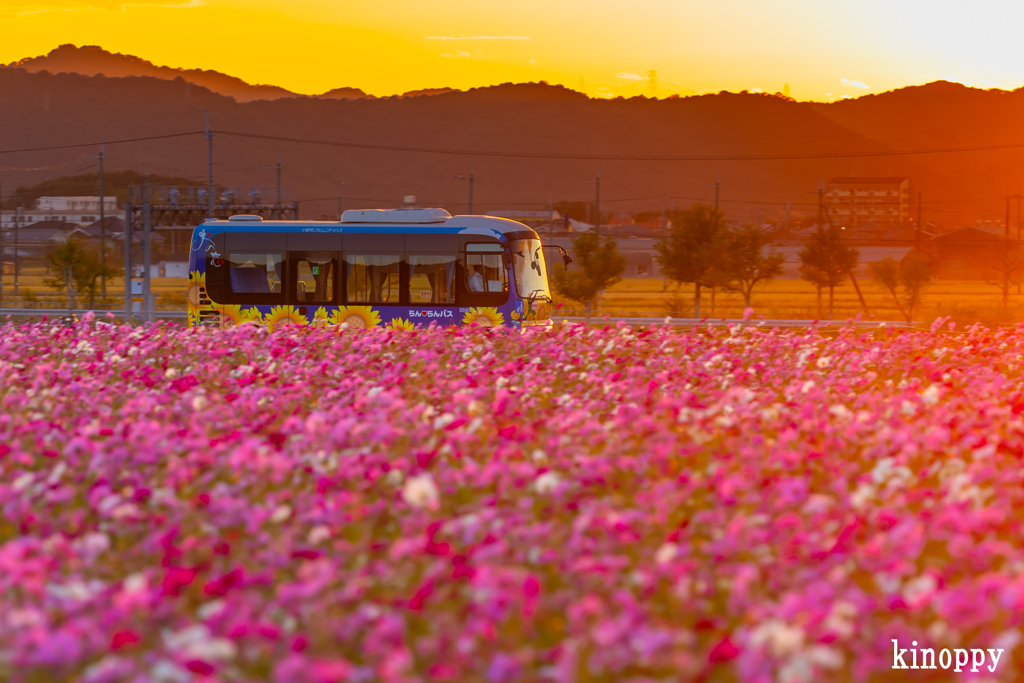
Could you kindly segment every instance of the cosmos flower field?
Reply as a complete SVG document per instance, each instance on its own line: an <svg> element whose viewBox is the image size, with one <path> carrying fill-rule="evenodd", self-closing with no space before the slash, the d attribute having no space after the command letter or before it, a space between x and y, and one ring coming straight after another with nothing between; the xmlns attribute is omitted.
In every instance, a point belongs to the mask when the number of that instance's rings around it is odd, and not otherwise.
<svg viewBox="0 0 1024 683"><path fill-rule="evenodd" d="M0 340L0 679L15 681L446 681L722 681L907 680L908 672L892 672L893 638L937 647L1007 648L994 679L1014 680L1023 663L1016 650L1024 598L1024 389L1024 330L951 330L939 320L930 331L795 331L558 326L553 331L460 328L401 330L240 326L226 331L156 326L137 328L88 321L3 327Z"/></svg>

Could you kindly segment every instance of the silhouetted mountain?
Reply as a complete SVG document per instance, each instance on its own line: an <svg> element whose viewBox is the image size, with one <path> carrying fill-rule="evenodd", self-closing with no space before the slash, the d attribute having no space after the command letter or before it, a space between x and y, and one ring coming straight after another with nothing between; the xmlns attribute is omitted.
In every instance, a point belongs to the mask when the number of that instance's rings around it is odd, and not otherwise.
<svg viewBox="0 0 1024 683"><path fill-rule="evenodd" d="M455 92L455 89L448 87L443 87L439 88L431 88L409 91L402 94L401 97L408 97L429 96L448 93L451 92Z"/></svg>
<svg viewBox="0 0 1024 683"><path fill-rule="evenodd" d="M168 80L179 78L221 94L233 97L240 102L287 97L299 97L296 93L271 85L252 85L240 79L211 70L181 69L159 66L135 56L109 52L97 46L84 46L80 48L70 44L60 46L44 56L23 59L7 66L23 68L31 72L47 71L51 73L73 73L91 76L102 75L108 77L147 76Z"/></svg>
<svg viewBox="0 0 1024 683"><path fill-rule="evenodd" d="M369 97L373 97L358 88L346 87L339 87L316 96L319 99L360 99Z"/></svg>
<svg viewBox="0 0 1024 683"><path fill-rule="evenodd" d="M168 80L183 79L188 82L234 98L239 102L305 97L281 87L269 85L252 85L240 79L213 70L183 69L157 65L135 56L109 52L98 46L79 46L65 44L42 56L23 59L5 66L25 69L31 72L72 73L90 76L101 75L108 77L146 76ZM374 98L356 87L339 87L313 97L320 99L351 99ZM443 87L409 91L399 97L410 97L440 94L453 91L452 88Z"/></svg>
<svg viewBox="0 0 1024 683"><path fill-rule="evenodd" d="M792 219L816 214L818 179L841 175L907 176L931 197L949 203L926 207L926 221L950 221L987 211L1000 218L1006 191L1016 189L1010 152L994 151L936 155L785 160L649 161L578 159L578 155L731 156L864 152L1014 142L1022 137L1013 127L1024 112L1023 93L973 90L941 83L827 105L762 94L721 94L659 100L643 98L596 100L566 88L542 83L510 84L418 97L335 99L309 97L239 102L184 81L142 77L111 78L29 72L20 68L0 68L0 151L201 131L206 109L216 130L214 155L216 180L235 185L272 185L278 150L283 151L284 181L309 217L336 214L339 189L345 198L343 208L397 206L405 195L416 195L420 203L464 213L468 184L457 178L475 164L475 210L543 207L555 201L592 202L595 187L584 182L601 173L602 210L660 210L663 193L670 208L713 199L716 174L721 176L721 204L729 217L740 221L783 216L788 201ZM108 170L132 169L201 180L206 176L207 150L204 136L199 135L106 146ZM0 171L5 189L75 172L94 148L4 154ZM359 145L557 155L547 159L506 156L369 149ZM273 140L266 137L297 138L357 145L337 146ZM989 202L958 201L983 197Z"/></svg>

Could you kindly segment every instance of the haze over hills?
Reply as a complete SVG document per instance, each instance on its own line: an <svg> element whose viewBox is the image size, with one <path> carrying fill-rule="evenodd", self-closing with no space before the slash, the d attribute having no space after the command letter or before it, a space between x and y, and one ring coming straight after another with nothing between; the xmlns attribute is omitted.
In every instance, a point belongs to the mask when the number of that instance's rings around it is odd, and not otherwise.
<svg viewBox="0 0 1024 683"><path fill-rule="evenodd" d="M107 145L107 169L146 171L202 179L206 173L206 144L202 134L204 109L210 111L215 137L215 180L236 185L272 185L278 150L284 155L284 181L294 199L303 201L303 216L335 215L339 190L345 195L345 209L400 205L403 196L416 195L421 205L440 205L455 213L466 211L467 183L455 177L476 166L475 209L542 208L550 202L592 200L593 180L600 166L603 210L659 210L663 194L678 207L713 198L715 177L720 175L722 205L729 217L740 220L782 216L789 201L792 214L815 215L817 179L840 175L905 175L927 192L926 219L948 223L1002 216L1005 194L1016 191L1023 150L994 150L935 155L743 161L601 161L571 158L575 155L696 155L709 156L843 153L1024 143L1016 124L1024 112L1024 92L982 91L942 82L831 104L807 103L765 94L721 94L659 100L642 98L598 100L556 85L510 84L417 97L344 99L299 97L243 101L185 81L145 76L99 77L27 69L22 66L0 68L0 151L193 132L189 137ZM0 154L0 179L5 189L77 172L93 148ZM373 145L447 150L555 154L557 159L381 150L238 137L231 133Z"/></svg>

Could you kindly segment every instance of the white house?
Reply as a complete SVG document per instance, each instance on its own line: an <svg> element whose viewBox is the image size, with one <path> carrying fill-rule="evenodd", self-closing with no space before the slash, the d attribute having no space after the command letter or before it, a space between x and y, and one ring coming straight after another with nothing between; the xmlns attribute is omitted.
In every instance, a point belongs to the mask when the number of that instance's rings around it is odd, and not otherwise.
<svg viewBox="0 0 1024 683"><path fill-rule="evenodd" d="M40 197L36 202L36 209L20 208L16 211L7 209L0 213L0 227L11 228L15 226L23 227L36 223L54 221L84 226L99 221L100 197ZM118 211L116 197L104 197L103 206L107 217L116 216Z"/></svg>

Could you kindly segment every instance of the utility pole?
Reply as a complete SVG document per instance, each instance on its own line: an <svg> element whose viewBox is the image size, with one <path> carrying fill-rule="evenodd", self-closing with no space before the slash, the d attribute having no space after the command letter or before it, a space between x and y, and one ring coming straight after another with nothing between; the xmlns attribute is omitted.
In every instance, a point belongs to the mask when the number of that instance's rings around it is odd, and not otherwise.
<svg viewBox="0 0 1024 683"><path fill-rule="evenodd" d="M468 180L469 184L468 210L466 215L473 215L474 194L475 164L471 164L471 170L469 175L460 175L456 176L457 179Z"/></svg>
<svg viewBox="0 0 1024 683"><path fill-rule="evenodd" d="M104 178L104 142L101 140L99 155L94 157L86 157L86 159L96 159L99 163L99 187L100 203L99 207L100 217L101 261L101 299L105 301L107 296L106 285L106 241L105 237Z"/></svg>
<svg viewBox="0 0 1024 683"><path fill-rule="evenodd" d="M922 230L923 226L922 219L922 192L918 192L918 214L917 219L916 242L916 248L919 255L922 249Z"/></svg>
<svg viewBox="0 0 1024 683"><path fill-rule="evenodd" d="M143 200L144 204L143 215L143 266L144 270L143 277L143 305L145 313L145 320L150 323L154 322L154 308L151 296L151 191L148 181L148 172L144 176Z"/></svg>
<svg viewBox="0 0 1024 683"><path fill-rule="evenodd" d="M133 188L129 185L128 199L124 206L125 215L124 248L124 282L125 322L130 325L132 318L132 246L134 227L133 223L134 217L134 208L133 204L134 196Z"/></svg>
<svg viewBox="0 0 1024 683"><path fill-rule="evenodd" d="M715 202L714 207L716 215L716 223L717 221L717 216L719 209L720 178L720 174L716 174L715 193Z"/></svg>
<svg viewBox="0 0 1024 683"><path fill-rule="evenodd" d="M823 181L819 180L818 190L811 192L818 195L818 226L819 230L824 229L824 207L823 200L824 192Z"/></svg>
<svg viewBox="0 0 1024 683"><path fill-rule="evenodd" d="M14 204L15 202L14 214L14 295L18 297L19 291L19 247L19 207L17 193L17 189L14 190Z"/></svg>
<svg viewBox="0 0 1024 683"><path fill-rule="evenodd" d="M595 234L599 236L600 234L600 224L601 220L600 215L600 188L601 180L600 169L598 166L596 179L592 181L591 180L583 181L589 183L595 183L596 187L595 216Z"/></svg>
<svg viewBox="0 0 1024 683"><path fill-rule="evenodd" d="M1004 227L1004 238L1008 241L1010 236L1011 202L1012 195L1007 195L1006 202L1006 215ZM1008 266L1004 271L1003 294L1004 307L1006 303L1006 295L1009 289L1010 270Z"/></svg>
<svg viewBox="0 0 1024 683"><path fill-rule="evenodd" d="M279 151L277 164L273 166L264 167L264 169L276 169L277 193L277 206L280 207L282 202L282 188L281 183L282 161L281 151Z"/></svg>
<svg viewBox="0 0 1024 683"><path fill-rule="evenodd" d="M663 198L661 210L661 223L663 238L667 245L668 239L668 222L666 216L667 193L663 192ZM667 276L663 273L663 291L667 291Z"/></svg>
<svg viewBox="0 0 1024 683"><path fill-rule="evenodd" d="M340 222L342 219L343 212L342 211L342 190L340 186L343 186L346 182L343 181L339 182L339 186L337 204L337 220Z"/></svg>
<svg viewBox="0 0 1024 683"><path fill-rule="evenodd" d="M208 218L212 220L215 212L214 208L215 202L213 187L213 132L210 126L209 112L207 109L205 113L206 119L206 126L205 133L208 144Z"/></svg>

